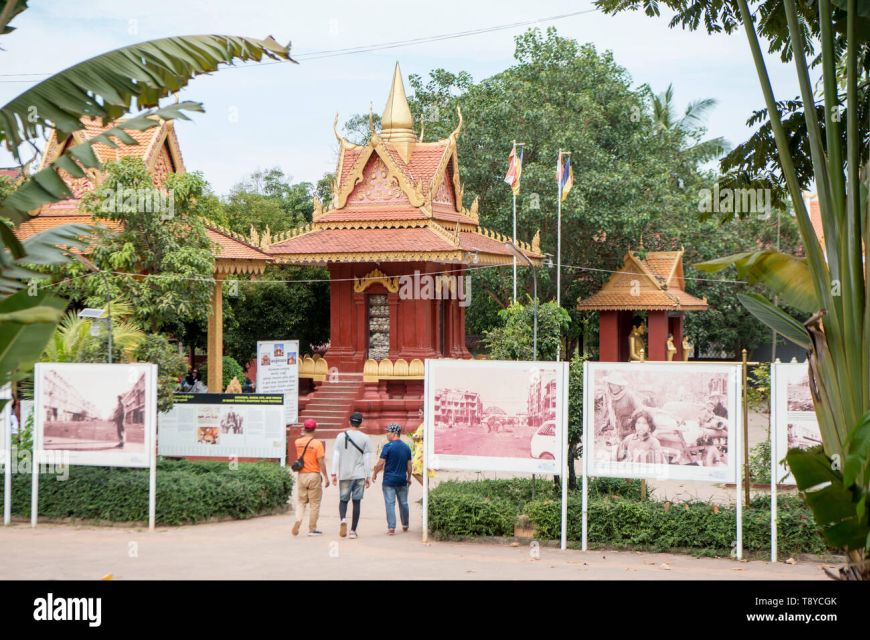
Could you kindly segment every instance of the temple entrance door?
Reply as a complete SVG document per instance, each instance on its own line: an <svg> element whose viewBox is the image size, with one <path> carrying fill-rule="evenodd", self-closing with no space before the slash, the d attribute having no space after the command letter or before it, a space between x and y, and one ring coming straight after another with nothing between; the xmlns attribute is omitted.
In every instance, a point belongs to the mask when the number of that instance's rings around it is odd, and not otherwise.
<svg viewBox="0 0 870 640"><path fill-rule="evenodd" d="M367 358L379 361L388 357L390 345L390 307L387 294L370 294L366 296L367 308L368 341L367 348Z"/></svg>

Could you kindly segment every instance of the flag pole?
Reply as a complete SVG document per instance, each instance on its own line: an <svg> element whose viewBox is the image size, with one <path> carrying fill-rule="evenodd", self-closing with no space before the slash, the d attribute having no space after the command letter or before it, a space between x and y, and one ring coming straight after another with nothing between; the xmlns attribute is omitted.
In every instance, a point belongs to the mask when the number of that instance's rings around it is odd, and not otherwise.
<svg viewBox="0 0 870 640"><path fill-rule="evenodd" d="M516 205L516 195L515 190L512 189L512 242L515 247L517 242ZM514 305L517 301L517 258L515 254L512 259L513 281L513 296L512 298ZM516 139L513 142L513 153L516 154Z"/></svg>
<svg viewBox="0 0 870 640"><path fill-rule="evenodd" d="M559 149L557 164L557 259L557 274L556 281L557 288L556 295L557 306L561 306L561 214L562 192L562 178L561 174L562 168L562 150ZM557 347L557 361L561 359L561 335Z"/></svg>
<svg viewBox="0 0 870 640"><path fill-rule="evenodd" d="M516 246L517 238L516 205L516 195L513 193L512 202L512 208L513 230L512 237L513 245ZM514 254L513 259L513 303L517 303L517 258Z"/></svg>

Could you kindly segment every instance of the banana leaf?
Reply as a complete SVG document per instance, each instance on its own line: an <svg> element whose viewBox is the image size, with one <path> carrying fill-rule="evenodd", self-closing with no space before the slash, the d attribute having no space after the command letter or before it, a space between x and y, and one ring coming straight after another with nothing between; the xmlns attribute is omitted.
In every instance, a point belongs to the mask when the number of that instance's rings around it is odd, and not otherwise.
<svg viewBox="0 0 870 640"><path fill-rule="evenodd" d="M809 267L806 260L775 251L766 251L741 253L701 263L694 265L700 270L708 272L717 272L730 266L735 266L739 277L752 284L761 284L780 297L785 304L807 313L814 313L820 306L814 287Z"/></svg>
<svg viewBox="0 0 870 640"><path fill-rule="evenodd" d="M774 305L769 300L758 294L738 294L737 298L751 314L764 324L795 344L806 350L811 349L811 342L809 334L803 324Z"/></svg>

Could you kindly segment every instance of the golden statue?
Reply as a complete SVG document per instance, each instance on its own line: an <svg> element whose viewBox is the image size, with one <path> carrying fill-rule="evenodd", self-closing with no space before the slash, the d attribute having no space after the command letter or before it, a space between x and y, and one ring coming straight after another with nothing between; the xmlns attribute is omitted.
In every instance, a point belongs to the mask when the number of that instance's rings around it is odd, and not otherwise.
<svg viewBox="0 0 870 640"><path fill-rule="evenodd" d="M629 335L629 361L644 361L645 345L643 337L645 332L645 327L642 323L634 327Z"/></svg>
<svg viewBox="0 0 870 640"><path fill-rule="evenodd" d="M683 357L683 361L688 361L689 356L694 346L690 344L687 336L684 336L682 343Z"/></svg>
<svg viewBox="0 0 870 640"><path fill-rule="evenodd" d="M673 334L668 334L666 349L667 360L672 362L677 349L674 343L674 339Z"/></svg>

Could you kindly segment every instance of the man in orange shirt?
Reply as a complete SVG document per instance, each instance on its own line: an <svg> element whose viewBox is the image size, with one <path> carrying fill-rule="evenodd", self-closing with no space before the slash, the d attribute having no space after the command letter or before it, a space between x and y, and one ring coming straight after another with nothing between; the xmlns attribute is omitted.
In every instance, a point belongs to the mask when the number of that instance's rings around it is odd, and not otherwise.
<svg viewBox="0 0 870 640"><path fill-rule="evenodd" d="M323 479L323 488L329 487L329 482L325 462L325 448L323 442L313 437L317 426L316 420L308 419L304 422L305 434L296 440L295 444L298 458L303 458L304 465L297 475L297 503L296 519L291 532L295 537L299 533L306 505L310 507L309 516L309 529L308 536L319 536L323 533L316 528L322 498L321 475Z"/></svg>

